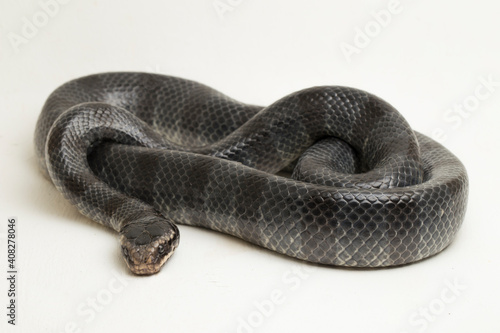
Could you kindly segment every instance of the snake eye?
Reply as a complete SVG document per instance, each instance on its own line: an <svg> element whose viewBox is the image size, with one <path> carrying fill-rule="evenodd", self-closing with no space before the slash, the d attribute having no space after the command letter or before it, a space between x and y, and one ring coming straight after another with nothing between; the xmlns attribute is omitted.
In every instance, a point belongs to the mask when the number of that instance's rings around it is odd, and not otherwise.
<svg viewBox="0 0 500 333"><path fill-rule="evenodd" d="M164 245L159 245L158 247L158 251L161 255L162 254L165 252L165 248Z"/></svg>

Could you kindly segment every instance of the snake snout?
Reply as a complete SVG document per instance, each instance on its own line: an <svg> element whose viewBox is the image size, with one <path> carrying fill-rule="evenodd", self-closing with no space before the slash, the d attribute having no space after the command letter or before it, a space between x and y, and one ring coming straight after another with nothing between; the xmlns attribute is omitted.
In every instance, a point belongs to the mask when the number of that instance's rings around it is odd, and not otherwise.
<svg viewBox="0 0 500 333"><path fill-rule="evenodd" d="M154 274L160 271L161 267L174 252L179 243L179 235L177 227L171 223L168 228L160 235L148 233L144 235L145 230L151 229L152 231L156 230L155 226L156 222L150 222L137 238L134 231L126 228L122 233L120 240L121 244L122 254L128 267L134 274L143 275L147 275Z"/></svg>

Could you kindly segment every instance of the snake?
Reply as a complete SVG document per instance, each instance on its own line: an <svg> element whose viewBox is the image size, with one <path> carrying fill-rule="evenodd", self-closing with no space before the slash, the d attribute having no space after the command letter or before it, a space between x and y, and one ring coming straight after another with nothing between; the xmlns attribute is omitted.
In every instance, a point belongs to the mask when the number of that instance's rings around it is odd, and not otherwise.
<svg viewBox="0 0 500 333"><path fill-rule="evenodd" d="M47 99L37 121L34 138L36 156L42 172L81 214L118 232L122 257L131 272L140 276L157 273L179 245L179 224L206 228L236 237L269 250L300 260L323 265L366 268L398 266L418 261L441 252L453 241L464 220L468 195L468 175L462 162L440 143L414 130L393 106L377 96L356 88L341 86L316 86L291 93L266 107L239 102L208 86L188 79L152 73L128 72L111 72L94 74L74 79L58 87Z"/></svg>

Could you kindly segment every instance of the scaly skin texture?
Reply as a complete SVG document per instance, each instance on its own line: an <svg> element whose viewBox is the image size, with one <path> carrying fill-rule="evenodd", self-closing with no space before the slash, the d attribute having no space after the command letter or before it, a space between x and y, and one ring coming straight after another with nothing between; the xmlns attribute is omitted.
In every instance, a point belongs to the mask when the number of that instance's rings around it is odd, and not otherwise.
<svg viewBox="0 0 500 333"><path fill-rule="evenodd" d="M288 95L265 108L241 103L199 83L174 77L141 73L105 73L84 77L68 82L53 92L44 106L36 127L35 144L41 168L65 197L86 216L119 232L124 260L135 274L157 273L179 244L179 231L173 222L204 227L229 234L286 255L316 263L355 267L384 267L414 262L440 252L453 240L464 218L468 192L468 181L465 168L457 158L437 142L412 130L405 120L391 105L375 96L354 88L330 86L310 88ZM275 174L295 167L291 178Z"/></svg>

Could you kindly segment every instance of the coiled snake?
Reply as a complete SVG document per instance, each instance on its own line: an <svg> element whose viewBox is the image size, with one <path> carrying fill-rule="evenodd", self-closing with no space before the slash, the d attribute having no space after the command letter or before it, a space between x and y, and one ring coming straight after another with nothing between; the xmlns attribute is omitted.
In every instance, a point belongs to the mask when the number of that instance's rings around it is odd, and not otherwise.
<svg viewBox="0 0 500 333"><path fill-rule="evenodd" d="M41 167L62 194L86 216L119 232L123 255L128 266L136 275L157 273L179 243L177 223L204 227L232 235L282 254L320 264L359 267L377 267L399 265L416 261L440 252L453 240L464 218L468 192L468 179L463 164L442 145L423 135L413 131L401 115L391 105L375 96L357 89L335 86L316 87L293 93L266 107L242 104L200 83L179 78L145 73L103 73L72 80L56 89L46 101L36 126L35 145ZM293 169L291 177L279 172Z"/></svg>

